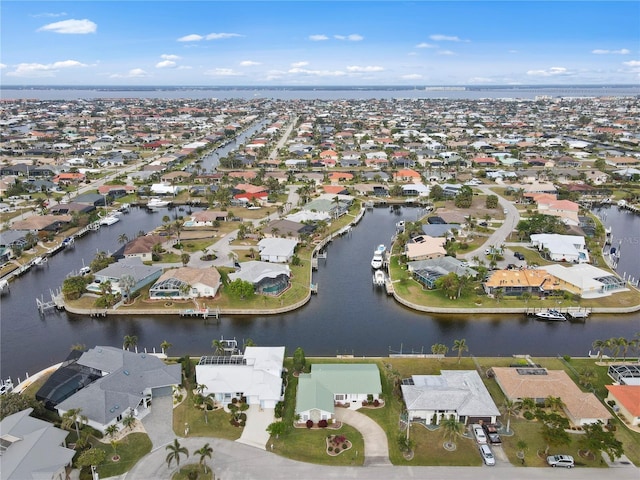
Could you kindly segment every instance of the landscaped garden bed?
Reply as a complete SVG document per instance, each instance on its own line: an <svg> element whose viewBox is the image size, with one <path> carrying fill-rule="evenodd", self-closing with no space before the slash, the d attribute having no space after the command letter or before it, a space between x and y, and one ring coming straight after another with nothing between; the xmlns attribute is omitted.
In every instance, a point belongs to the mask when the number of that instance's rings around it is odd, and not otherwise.
<svg viewBox="0 0 640 480"><path fill-rule="evenodd" d="M330 435L326 437L327 449L327 454L331 456L336 456L352 448L352 443L343 435Z"/></svg>

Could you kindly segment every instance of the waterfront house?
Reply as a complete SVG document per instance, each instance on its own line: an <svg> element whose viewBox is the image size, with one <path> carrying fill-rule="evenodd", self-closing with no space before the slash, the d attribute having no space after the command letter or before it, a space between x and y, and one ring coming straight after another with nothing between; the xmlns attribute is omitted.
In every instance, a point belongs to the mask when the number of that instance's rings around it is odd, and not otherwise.
<svg viewBox="0 0 640 480"><path fill-rule="evenodd" d="M316 227L312 225L296 222L287 219L273 220L263 227L263 233L266 238L278 236L283 237L299 239L302 235L310 235L315 231Z"/></svg>
<svg viewBox="0 0 640 480"><path fill-rule="evenodd" d="M40 215L38 216L34 215L23 220L14 222L13 227L14 230L24 230L39 231L56 232L66 227L72 220L72 215Z"/></svg>
<svg viewBox="0 0 640 480"><path fill-rule="evenodd" d="M258 248L261 260L265 262L282 263L289 263L294 255L298 241L294 239L279 238L272 237L268 238L264 238L258 242Z"/></svg>
<svg viewBox="0 0 640 480"><path fill-rule="evenodd" d="M116 294L120 293L124 296L133 294L138 290L156 281L162 273L162 268L155 266L150 266L143 264L142 260L136 256L132 258L126 258L110 265L94 274L94 281L87 286L87 291L92 293L101 294L101 290L100 285L109 282L111 286L111 291ZM129 291L123 291L122 280L124 276L132 278L132 285L127 290Z"/></svg>
<svg viewBox="0 0 640 480"><path fill-rule="evenodd" d="M278 295L288 288L290 284L291 271L288 265L259 261L248 261L241 264L241 269L228 275L231 282L238 279L252 283L254 287L254 291L259 294L272 295Z"/></svg>
<svg viewBox="0 0 640 480"><path fill-rule="evenodd" d="M407 262L407 268L416 280L429 289L435 288L435 283L437 279L450 273L454 273L459 276L468 276L472 278L477 277L478 272L469 267L459 260L453 257L447 256L437 258Z"/></svg>
<svg viewBox="0 0 640 480"><path fill-rule="evenodd" d="M347 364L312 364L310 373L300 373L298 380L298 387L296 398L295 414L299 415L302 422L309 420L316 422L320 420L329 420L334 418L336 404L356 409L361 407L363 401L372 401L380 398L382 391L379 368L374 364L361 364L349 363Z"/></svg>
<svg viewBox="0 0 640 480"><path fill-rule="evenodd" d="M542 233L544 234L532 234L530 237L531 245L542 252L546 252L549 259L555 262L589 263L589 254L587 249L585 240L583 236L570 235L550 234Z"/></svg>
<svg viewBox="0 0 640 480"><path fill-rule="evenodd" d="M196 367L196 384L205 386L202 395L213 395L218 403L226 405L234 399L246 398L247 405L258 405L264 409L272 409L284 398L283 373L283 366L285 351L285 346L273 347L261 347L251 346L245 348L244 354L227 356L202 356Z"/></svg>
<svg viewBox="0 0 640 480"><path fill-rule="evenodd" d="M428 424L439 424L442 420L453 416L457 421L466 425L481 422L494 424L500 413L479 375L475 370L468 370L458 371L444 370L438 375L414 375L409 378L402 380L401 390L410 421L421 422Z"/></svg>
<svg viewBox="0 0 640 480"><path fill-rule="evenodd" d="M155 246L159 244L162 245L168 238L158 235L142 235L128 242L124 247L123 254L125 258L138 258L144 262L149 262L153 260L153 250Z"/></svg>
<svg viewBox="0 0 640 480"><path fill-rule="evenodd" d="M2 471L1 476L2 480L23 480L27 479L48 480L64 480L68 478L66 474L66 467L70 466L76 452L72 449L66 448L65 440L69 432L56 427L52 424L43 420L31 417L34 408L28 408L19 412L7 416L1 420L0 425L1 440L0 449Z"/></svg>
<svg viewBox="0 0 640 480"><path fill-rule="evenodd" d="M405 255L409 261L422 260L434 258L443 257L447 254L444 246L447 240L441 237L437 238L431 237L427 235L420 235L411 239L405 246Z"/></svg>
<svg viewBox="0 0 640 480"><path fill-rule="evenodd" d="M167 365L159 357L145 353L139 353L108 346L97 346L84 353L78 360L79 364L101 371L102 375L99 379L77 392L56 406L60 416L72 409L79 409L88 420L88 425L104 433L109 425L120 423L124 417L131 415L140 419L149 412L153 398L172 396L173 387L180 384L182 380L181 366L177 364Z"/></svg>
<svg viewBox="0 0 640 480"><path fill-rule="evenodd" d="M483 284L483 288L488 295L493 296L499 291L506 296L519 296L526 292L535 295L542 295L546 292L550 292L560 290L560 284L554 276L546 271L541 269L526 269L507 270L507 269L494 271L490 276Z"/></svg>
<svg viewBox="0 0 640 480"><path fill-rule="evenodd" d="M221 278L217 269L213 268L204 268L180 267L165 271L152 286L149 291L149 298L153 300L172 298L184 298L213 297L216 295L221 284Z"/></svg>
<svg viewBox="0 0 640 480"><path fill-rule="evenodd" d="M579 426L600 421L606 424L611 417L610 413L593 393L586 393L581 391L564 370L550 370L538 367L493 367L491 370L497 383L508 400L515 402L520 402L525 398L531 398L537 403L542 405L547 397L559 397L564 404L562 408L570 422L575 426Z"/></svg>
<svg viewBox="0 0 640 480"><path fill-rule="evenodd" d="M636 427L640 426L640 385L605 385L609 393L606 399L607 403L613 402L613 407L617 414L623 418L626 423Z"/></svg>
<svg viewBox="0 0 640 480"><path fill-rule="evenodd" d="M579 295L583 298L596 298L610 295L626 288L625 281L616 275L592 265L584 263L567 267L558 264L554 265L546 265L538 268L547 272L554 277L554 283L557 288Z"/></svg>

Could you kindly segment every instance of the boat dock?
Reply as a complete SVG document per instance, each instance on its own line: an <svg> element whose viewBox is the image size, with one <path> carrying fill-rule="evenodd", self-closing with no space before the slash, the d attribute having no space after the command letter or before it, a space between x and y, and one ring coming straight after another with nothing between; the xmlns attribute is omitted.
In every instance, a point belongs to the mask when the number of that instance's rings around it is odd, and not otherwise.
<svg viewBox="0 0 640 480"><path fill-rule="evenodd" d="M550 310L553 310L568 316L574 319L584 319L588 318L591 313L591 308L577 307L566 307L564 308L553 308ZM545 307L539 308L527 308L525 312L525 316L535 316L540 313L547 312L551 308Z"/></svg>

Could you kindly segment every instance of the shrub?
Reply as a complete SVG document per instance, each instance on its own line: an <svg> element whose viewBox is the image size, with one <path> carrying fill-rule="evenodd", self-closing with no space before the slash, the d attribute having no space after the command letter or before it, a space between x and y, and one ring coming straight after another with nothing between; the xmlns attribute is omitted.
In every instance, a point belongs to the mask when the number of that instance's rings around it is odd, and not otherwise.
<svg viewBox="0 0 640 480"><path fill-rule="evenodd" d="M362 406L366 406L368 405L368 401L367 400L363 400L362 402Z"/></svg>
<svg viewBox="0 0 640 480"><path fill-rule="evenodd" d="M284 402L280 401L276 404L274 412L275 418L282 418L284 409Z"/></svg>
<svg viewBox="0 0 640 480"><path fill-rule="evenodd" d="M332 452L333 451L333 447L331 446L329 446L328 449L329 452Z"/></svg>
<svg viewBox="0 0 640 480"><path fill-rule="evenodd" d="M347 443L343 443L342 445L342 449L345 450L346 450L348 446Z"/></svg>
<svg viewBox="0 0 640 480"><path fill-rule="evenodd" d="M379 400L377 398L373 403L375 407L378 407L380 404Z"/></svg>
<svg viewBox="0 0 640 480"><path fill-rule="evenodd" d="M321 428L326 428L328 425L328 421L323 419L318 422L318 426Z"/></svg>
<svg viewBox="0 0 640 480"><path fill-rule="evenodd" d="M311 419L307 420L306 425L307 428L310 429L313 427L314 423Z"/></svg>
<svg viewBox="0 0 640 480"><path fill-rule="evenodd" d="M372 402L373 400L373 394L368 394L367 396L367 400L368 402Z"/></svg>
<svg viewBox="0 0 640 480"><path fill-rule="evenodd" d="M616 404L617 403L613 400L611 400L607 401L607 402L610 407L614 407Z"/></svg>
<svg viewBox="0 0 640 480"><path fill-rule="evenodd" d="M528 411L527 411L523 413L523 417L528 420L533 420L535 416L532 412Z"/></svg>
<svg viewBox="0 0 640 480"><path fill-rule="evenodd" d="M335 451L336 454L339 454L340 452L340 448L336 448Z"/></svg>
<svg viewBox="0 0 640 480"><path fill-rule="evenodd" d="M565 362L570 362L571 360L571 356L567 355L563 355L563 358Z"/></svg>
<svg viewBox="0 0 640 480"><path fill-rule="evenodd" d="M240 420L244 422L246 421L247 417L246 413L241 413L240 416Z"/></svg>
<svg viewBox="0 0 640 480"><path fill-rule="evenodd" d="M238 403L238 399L237 398L234 398L233 397L232 402L234 405Z"/></svg>

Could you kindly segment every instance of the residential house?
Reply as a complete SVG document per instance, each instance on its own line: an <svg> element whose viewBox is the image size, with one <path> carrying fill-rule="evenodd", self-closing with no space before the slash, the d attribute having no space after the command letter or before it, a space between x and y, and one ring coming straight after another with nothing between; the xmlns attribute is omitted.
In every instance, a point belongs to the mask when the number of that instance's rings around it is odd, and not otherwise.
<svg viewBox="0 0 640 480"><path fill-rule="evenodd" d="M191 227L200 227L213 226L214 222L226 221L228 218L228 211L220 211L205 210L192 213L191 219L184 225Z"/></svg>
<svg viewBox="0 0 640 480"><path fill-rule="evenodd" d="M350 363L348 364L312 364L310 373L300 373L298 380L298 387L296 398L295 414L299 415L302 422L309 420L316 422L323 420L330 420L334 418L336 404L345 405L356 409L361 407L363 401L379 399L382 392L380 373L376 364L364 364Z"/></svg>
<svg viewBox="0 0 640 480"><path fill-rule="evenodd" d="M590 260L585 240L583 236L570 235L550 234L532 234L530 237L531 245L542 252L546 252L549 259L555 262L588 263Z"/></svg>
<svg viewBox="0 0 640 480"><path fill-rule="evenodd" d="M137 257L126 258L114 263L99 271L94 273L94 281L86 286L88 292L101 294L101 285L109 282L111 286L111 291L116 294L121 294L125 297L132 294L138 290L156 281L162 273L162 268L155 266L150 266L143 264L141 259ZM122 287L122 281L124 276L132 278L132 285L127 288Z"/></svg>
<svg viewBox="0 0 640 480"><path fill-rule="evenodd" d="M72 215L40 215L38 216L32 216L20 221L14 222L13 227L14 230L24 230L39 231L56 232L66 227L72 220Z"/></svg>
<svg viewBox="0 0 640 480"><path fill-rule="evenodd" d="M593 393L582 392L564 370L550 370L538 367L493 367L491 370L498 385L508 400L515 402L520 402L527 397L542 405L547 397L559 397L564 404L563 409L569 420L574 426L579 426L600 421L606 424L612 417L610 413Z"/></svg>
<svg viewBox="0 0 640 480"><path fill-rule="evenodd" d="M271 221L263 227L263 233L267 238L272 237L283 237L299 239L301 236L310 235L316 230L315 226L285 219Z"/></svg>
<svg viewBox="0 0 640 480"><path fill-rule="evenodd" d="M248 261L241 264L240 270L229 274L230 281L234 281L238 279L252 283L254 287L254 291L259 294L270 295L278 295L287 289L290 284L291 271L288 265L259 261Z"/></svg>
<svg viewBox="0 0 640 480"><path fill-rule="evenodd" d="M285 352L285 347L260 347L252 346L245 348L244 354L227 356L202 356L196 367L196 383L207 387L203 390L202 395L213 395L218 403L226 405L234 399L240 399L245 396L248 405L258 405L263 409L273 409L284 397L283 374L283 364Z"/></svg>
<svg viewBox="0 0 640 480"><path fill-rule="evenodd" d="M547 293L561 290L561 286L555 277L551 274L544 270L538 269L528 269L509 270L498 270L493 272L490 276L483 284L483 288L488 295L493 296L499 291L506 296L519 296L526 292L533 295L543 295Z"/></svg>
<svg viewBox="0 0 640 480"><path fill-rule="evenodd" d="M626 423L635 427L640 426L640 385L605 385L609 393L606 399L607 403L614 402L614 411L623 418Z"/></svg>
<svg viewBox="0 0 640 480"><path fill-rule="evenodd" d="M402 381L401 390L410 421L421 422L428 424L438 424L452 416L458 421L466 425L482 422L491 424L495 423L500 413L478 373L474 370L444 370L438 375L414 375Z"/></svg>
<svg viewBox="0 0 640 480"><path fill-rule="evenodd" d="M127 243L124 248L123 255L126 258L138 258L144 262L149 262L153 260L153 249L158 244L162 245L163 243L167 241L167 238L159 235L144 235L135 238Z"/></svg>
<svg viewBox="0 0 640 480"><path fill-rule="evenodd" d="M279 238L272 237L268 238L264 238L258 242L258 246L260 257L263 262L284 263L289 263L295 252L298 241L294 239Z"/></svg>
<svg viewBox="0 0 640 480"><path fill-rule="evenodd" d="M80 364L101 371L103 376L57 405L56 408L60 416L73 409L79 409L88 420L88 425L104 433L108 426L120 423L124 417L131 415L140 419L148 413L154 398L171 396L173 387L182 383L181 364L166 365L158 356L146 353L139 353L108 346L96 346L86 352L76 361Z"/></svg>
<svg viewBox="0 0 640 480"><path fill-rule="evenodd" d="M554 277L554 285L558 288L579 295L583 298L597 298L611 295L617 291L623 291L626 287L626 281L612 273L589 264L580 264L567 267L557 264L555 265L547 265L539 267L542 270L546 271Z"/></svg>
<svg viewBox="0 0 640 480"><path fill-rule="evenodd" d="M149 298L153 300L172 298L184 298L215 297L221 284L221 278L217 269L213 268L204 268L180 267L165 271L151 287L149 291Z"/></svg>
<svg viewBox="0 0 640 480"><path fill-rule="evenodd" d="M434 258L443 257L447 254L444 246L447 240L443 238L436 238L425 235L420 235L413 238L405 245L405 255L409 261L422 260Z"/></svg>
<svg viewBox="0 0 640 480"><path fill-rule="evenodd" d="M468 276L474 279L478 275L477 271L469 267L459 260L449 256L442 257L424 260L412 261L407 264L408 270L418 282L431 289L435 288L435 283L437 279L450 273L454 273L460 276Z"/></svg>
<svg viewBox="0 0 640 480"><path fill-rule="evenodd" d="M70 466L76 452L72 449L66 448L65 442L68 432L56 427L50 423L30 416L34 408L29 408L7 416L0 421L0 434L1 476L2 480L25 480L29 479L46 480L63 480L67 479L66 467Z"/></svg>

